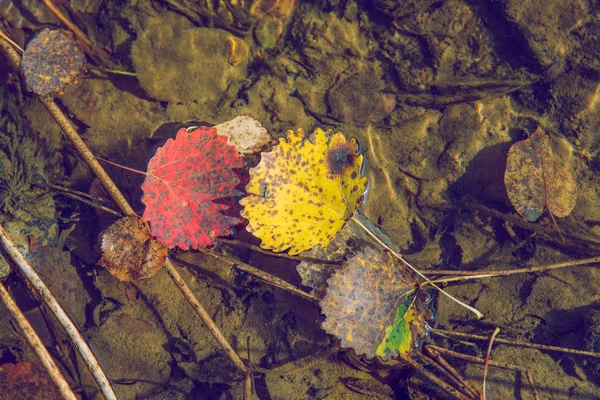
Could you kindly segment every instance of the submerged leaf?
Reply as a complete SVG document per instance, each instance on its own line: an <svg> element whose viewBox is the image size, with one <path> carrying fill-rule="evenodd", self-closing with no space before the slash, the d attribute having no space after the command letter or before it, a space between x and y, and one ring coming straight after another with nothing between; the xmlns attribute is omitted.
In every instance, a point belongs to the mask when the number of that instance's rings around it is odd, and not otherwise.
<svg viewBox="0 0 600 400"><path fill-rule="evenodd" d="M112 224L102 235L102 257L99 264L108 269L111 274L123 281L134 281L149 278L159 271L164 267L168 251L164 245L152 237L148 224L140 216L127 216Z"/></svg>
<svg viewBox="0 0 600 400"><path fill-rule="evenodd" d="M27 86L36 94L42 96L62 93L66 87L77 82L78 77L83 73L85 66L85 55L76 44L71 33L60 29L53 30L46 28L39 32L29 43L23 55L20 67L24 75Z"/></svg>
<svg viewBox="0 0 600 400"><path fill-rule="evenodd" d="M507 157L507 164L504 179L507 192L511 202L519 214L532 223L540 217L546 207L554 216L563 217L569 215L575 206L577 195L577 187L569 166L564 160L554 154L548 136L539 128L527 139L513 144L509 150Z"/></svg>
<svg viewBox="0 0 600 400"><path fill-rule="evenodd" d="M249 195L240 201L244 208L242 215L249 220L248 230L262 240L262 247L276 251L283 251L289 248L289 254L297 254L318 244L326 247L334 236L355 213L367 183L366 178L359 176L364 157L358 154L358 143L353 139L347 141L340 131L330 137L322 129L317 129L309 139L305 139L301 129L297 133L289 130L287 139L280 139L280 143L270 153L263 153L261 162L250 171L250 181L246 188Z"/></svg>
<svg viewBox="0 0 600 400"><path fill-rule="evenodd" d="M377 356L387 359L399 355L405 355L415 347L418 336L424 332L425 328L423 313L417 309L414 292L418 287L418 283L411 271L389 252L382 253L369 247L349 260L347 267L337 272L328 281L329 288L325 297L320 304L327 318L323 325L325 330L339 338L343 347L352 348L359 354L363 354L370 358Z"/></svg>
<svg viewBox="0 0 600 400"><path fill-rule="evenodd" d="M147 206L142 217L150 223L153 234L170 247L177 246L184 250L212 245L216 237L230 234L233 226L239 223L241 219L222 213L231 209L226 201L239 193L236 187L241 181L233 170L244 167L244 161L233 146L228 145L226 137L218 135L215 128L200 127L190 132L184 128L179 130L175 139L170 139L159 149L149 162L147 175L142 187L144 194L142 201Z"/></svg>

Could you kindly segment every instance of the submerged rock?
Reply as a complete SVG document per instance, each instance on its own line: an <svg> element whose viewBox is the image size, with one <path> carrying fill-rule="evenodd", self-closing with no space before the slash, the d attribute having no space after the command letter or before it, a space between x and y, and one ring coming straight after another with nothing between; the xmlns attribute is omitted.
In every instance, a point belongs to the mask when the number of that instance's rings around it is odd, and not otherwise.
<svg viewBox="0 0 600 400"><path fill-rule="evenodd" d="M378 78L374 77L370 72L353 74L334 86L328 93L328 103L333 117L346 123L352 124L358 127L365 127L369 125L377 123L387 116L394 110L396 103L394 95L382 93L383 84Z"/></svg>
<svg viewBox="0 0 600 400"><path fill-rule="evenodd" d="M224 31L206 28L180 28L176 25L168 27L160 23L153 23L143 32L133 44L131 56L139 82L145 91L154 99L173 102L185 102L194 101L201 103L216 101L232 81L244 79L248 59L235 50L245 47L238 43L241 39L232 39L231 35Z"/></svg>

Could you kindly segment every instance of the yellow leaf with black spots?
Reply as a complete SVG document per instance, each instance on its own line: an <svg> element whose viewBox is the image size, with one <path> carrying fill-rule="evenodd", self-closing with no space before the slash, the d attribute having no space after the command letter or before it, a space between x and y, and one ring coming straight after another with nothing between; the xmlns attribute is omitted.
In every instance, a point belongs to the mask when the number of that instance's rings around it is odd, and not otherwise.
<svg viewBox="0 0 600 400"><path fill-rule="evenodd" d="M309 138L305 138L301 129L297 132L289 131L287 139L280 138L279 143L271 152L262 154L261 162L254 168L250 170L250 180L246 188L248 196L240 201L244 208L242 215L249 220L248 230L262 241L261 247L279 252L288 249L290 254L296 254L309 249L318 244L325 247L355 213L367 184L367 178L361 177L360 172L363 162L363 156L358 153L358 145L355 139L346 140L342 132L332 134L318 128Z"/></svg>

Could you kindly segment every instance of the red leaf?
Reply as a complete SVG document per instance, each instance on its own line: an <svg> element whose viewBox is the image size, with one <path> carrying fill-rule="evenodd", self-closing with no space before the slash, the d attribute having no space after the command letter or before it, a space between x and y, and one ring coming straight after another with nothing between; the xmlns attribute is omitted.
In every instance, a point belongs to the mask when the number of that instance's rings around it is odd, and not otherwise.
<svg viewBox="0 0 600 400"><path fill-rule="evenodd" d="M148 171L142 187L144 194L143 201L146 206L143 216L150 224L153 234L171 248L177 246L184 250L207 246L213 243L216 237L230 234L232 226L242 221L238 218L223 214L231 208L223 201L215 202L215 200L230 198L238 194L236 187L241 181L233 169L244 167L244 162L234 147L227 144L227 137L219 136L214 128L200 127L188 133L185 128L179 130L175 139L170 139L157 151L148 164Z"/></svg>

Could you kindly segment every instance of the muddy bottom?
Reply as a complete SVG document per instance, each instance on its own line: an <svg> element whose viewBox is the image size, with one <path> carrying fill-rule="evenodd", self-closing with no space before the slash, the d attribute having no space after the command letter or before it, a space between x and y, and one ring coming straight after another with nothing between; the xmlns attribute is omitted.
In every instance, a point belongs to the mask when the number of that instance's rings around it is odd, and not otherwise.
<svg viewBox="0 0 600 400"><path fill-rule="evenodd" d="M333 129L358 140L369 184L359 211L419 270L447 270L486 271L548 265L596 256L600 247L600 183L598 179L600 51L599 5L591 1L554 0L549 2L411 1L364 0L303 2L291 0L239 2L154 1L92 2L56 2L106 56L89 55L87 72L55 99L96 156L144 172L153 153L182 127L220 124L247 113L261 123L274 139L285 138L289 130ZM164 270L145 280L123 283L99 265L102 232L118 218L97 205L117 210L86 164L18 74L4 61L0 66L2 116L0 120L0 222L84 334L120 399L242 399L243 379ZM311 289L298 272L299 260L258 251L259 241L240 224L226 242L196 250L171 250L170 260L236 352L253 368L253 399L450 399L454 397L401 357L383 362L340 347L340 339L321 328L326 317L317 301L266 283L235 263L252 266L310 293ZM486 357L489 337L497 326L502 339L600 352L600 272L593 266L577 266L537 272L440 284L446 292L484 314L481 319L426 284L431 331L409 358L452 386L458 385L418 355L428 343L482 359ZM600 359L495 342L489 360L511 368L490 367L486 381L486 399L534 399L528 375L541 399L599 399ZM556 156L568 166L578 193L575 208L561 219L542 209L534 223L521 216L509 199L504 178L509 148L539 129L545 131ZM103 399L86 367L48 309L33 298L12 264L0 262L0 276L81 399ZM0 399L7 399L10 365L40 364L4 308L0 306ZM44 6L23 1L19 13L0 1L0 9L14 41L23 46L43 27L64 28ZM145 176L108 164L102 164L138 214L143 214L141 185ZM479 391L483 380L483 365L446 355L446 360ZM339 248L329 248L329 256L348 255L373 239L343 230ZM482 335L485 339L466 342L435 333L435 329ZM27 399L56 398L48 381ZM250 166L258 165L260 154L246 157ZM534 189L549 193L543 178ZM324 256L314 249L299 256Z"/></svg>

